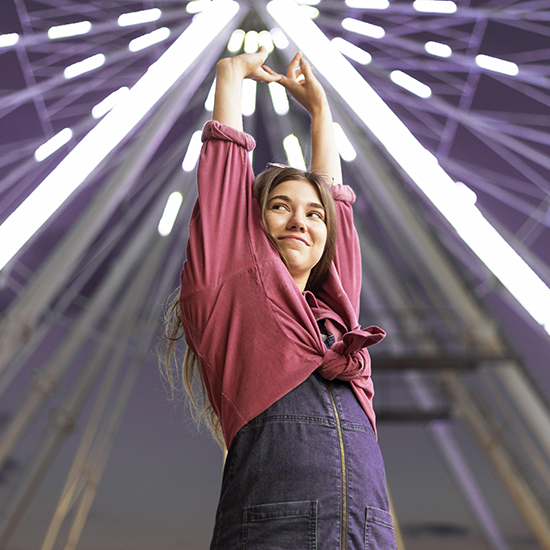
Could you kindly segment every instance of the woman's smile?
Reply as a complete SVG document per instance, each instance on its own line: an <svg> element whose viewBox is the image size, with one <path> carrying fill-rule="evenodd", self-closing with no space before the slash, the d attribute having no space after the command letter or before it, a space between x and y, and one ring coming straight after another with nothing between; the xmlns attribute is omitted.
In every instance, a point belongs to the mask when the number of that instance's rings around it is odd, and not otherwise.
<svg viewBox="0 0 550 550"><path fill-rule="evenodd" d="M310 246L308 242L303 238L296 235L289 235L287 236L282 236L277 239L280 240L288 240L303 243L308 246Z"/></svg>

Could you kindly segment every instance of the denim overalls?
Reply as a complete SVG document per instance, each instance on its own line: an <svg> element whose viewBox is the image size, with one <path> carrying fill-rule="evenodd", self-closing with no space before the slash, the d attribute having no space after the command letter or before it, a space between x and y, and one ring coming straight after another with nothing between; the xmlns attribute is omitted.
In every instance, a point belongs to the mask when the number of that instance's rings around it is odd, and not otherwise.
<svg viewBox="0 0 550 550"><path fill-rule="evenodd" d="M386 490L384 468L380 450L370 423L348 383L339 380L327 381L314 372L308 379L238 431L230 446L224 470L221 493L211 550L396 550L396 545Z"/></svg>

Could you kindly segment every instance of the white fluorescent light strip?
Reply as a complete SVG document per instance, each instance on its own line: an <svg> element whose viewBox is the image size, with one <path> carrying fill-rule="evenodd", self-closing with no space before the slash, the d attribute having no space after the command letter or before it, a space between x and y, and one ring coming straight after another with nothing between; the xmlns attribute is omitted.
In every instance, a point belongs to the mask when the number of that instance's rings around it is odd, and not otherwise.
<svg viewBox="0 0 550 550"><path fill-rule="evenodd" d="M283 31L279 28L273 28L270 32L271 37L275 46L279 49L285 49L289 46L289 42L286 36Z"/></svg>
<svg viewBox="0 0 550 550"><path fill-rule="evenodd" d="M289 111L289 102L287 94L285 88L281 85L276 82L270 82L268 86L274 110L277 115L282 116L286 115Z"/></svg>
<svg viewBox="0 0 550 550"><path fill-rule="evenodd" d="M193 0L188 3L186 7L186 12L193 14L199 13L207 9L212 4L211 0Z"/></svg>
<svg viewBox="0 0 550 550"><path fill-rule="evenodd" d="M287 157L287 161L289 166L305 171L307 170L302 151L298 138L294 134L290 134L284 138L283 142L283 146Z"/></svg>
<svg viewBox="0 0 550 550"><path fill-rule="evenodd" d="M129 87L123 86L109 95L92 109L92 114L93 118L98 119L102 117L113 108L114 108L116 104L123 100L129 92Z"/></svg>
<svg viewBox="0 0 550 550"><path fill-rule="evenodd" d="M247 117L252 115L255 111L256 104L256 100L257 82L253 80L249 79L244 79L242 85L242 114Z"/></svg>
<svg viewBox="0 0 550 550"><path fill-rule="evenodd" d="M136 38L130 41L129 46L129 50L133 52L140 51L150 46L158 43L168 38L170 34L170 29L167 27L162 27L151 32Z"/></svg>
<svg viewBox="0 0 550 550"><path fill-rule="evenodd" d="M477 65L482 68L511 76L518 75L519 69L516 63L485 55L481 54L476 56L475 60Z"/></svg>
<svg viewBox="0 0 550 550"><path fill-rule="evenodd" d="M246 33L244 41L244 51L247 53L254 53L258 51L259 47L259 39L258 32L251 30Z"/></svg>
<svg viewBox="0 0 550 550"><path fill-rule="evenodd" d="M158 231L161 236L166 236L170 234L172 230L184 198L180 192L172 192L170 195L165 206L163 213L158 225Z"/></svg>
<svg viewBox="0 0 550 550"><path fill-rule="evenodd" d="M88 21L81 21L81 22L51 27L48 31L48 38L52 39L56 39L74 36L82 35L87 33L92 29L92 24Z"/></svg>
<svg viewBox="0 0 550 550"><path fill-rule="evenodd" d="M79 76L84 73L89 72L98 68L102 66L105 62L105 54L97 54L93 56L71 65L65 68L64 73L65 79L70 79Z"/></svg>
<svg viewBox="0 0 550 550"><path fill-rule="evenodd" d="M336 142L339 153L342 159L347 162L351 162L356 158L357 154L355 149L345 133L342 127L338 123L334 122L333 125L335 137Z"/></svg>
<svg viewBox="0 0 550 550"><path fill-rule="evenodd" d="M431 88L425 84L419 81L407 74L399 70L395 70L390 73L390 77L393 82L401 87L422 98L429 98L432 94Z"/></svg>
<svg viewBox="0 0 550 550"><path fill-rule="evenodd" d="M345 18L342 22L343 28L349 31L369 37L377 39L383 38L385 35L385 31L382 27L365 22L352 18Z"/></svg>
<svg viewBox="0 0 550 550"><path fill-rule="evenodd" d="M320 2L320 0L296 0L299 5L303 5L314 6L319 4Z"/></svg>
<svg viewBox="0 0 550 550"><path fill-rule="evenodd" d="M112 110L91 130L13 213L0 226L0 270L4 267L34 234L83 182L92 172L165 94L237 13L240 7L237 2L229 0L218 3L198 16L182 34L148 70L131 89L126 101L120 103Z"/></svg>
<svg viewBox="0 0 550 550"><path fill-rule="evenodd" d="M413 5L414 9L420 12L428 13L432 13L451 14L457 12L457 5L451 0L414 0Z"/></svg>
<svg viewBox="0 0 550 550"><path fill-rule="evenodd" d="M451 47L446 44L441 43L433 41L430 41L425 44L425 49L429 54L440 57L444 58L448 58L452 55L452 51Z"/></svg>
<svg viewBox="0 0 550 550"><path fill-rule="evenodd" d="M369 53L346 40L340 37L334 37L331 42L335 45L338 50L347 57L354 60L363 65L369 64L372 60L372 57Z"/></svg>
<svg viewBox="0 0 550 550"><path fill-rule="evenodd" d="M202 130L196 130L192 135L184 158L182 164L182 169L187 172L193 171L198 161L201 149L202 143L201 136L202 138Z"/></svg>
<svg viewBox="0 0 550 550"><path fill-rule="evenodd" d="M3 47L8 47L16 44L19 40L19 34L17 33L10 33L6 34L1 34L0 37L0 48Z"/></svg>
<svg viewBox="0 0 550 550"><path fill-rule="evenodd" d="M73 134L71 128L65 128L51 138L37 149L35 153L35 158L37 162L41 162L52 154L64 145L71 139Z"/></svg>
<svg viewBox="0 0 550 550"><path fill-rule="evenodd" d="M216 86L216 78L214 78L214 80L211 86L204 106L205 108L208 112L212 112L214 107L215 92Z"/></svg>
<svg viewBox="0 0 550 550"><path fill-rule="evenodd" d="M270 54L274 49L274 46L272 38L270 32L266 30L264 30L259 33L258 37L259 47L264 46Z"/></svg>
<svg viewBox="0 0 550 550"><path fill-rule="evenodd" d="M146 23L155 21L159 19L162 15L162 11L158 8L154 8L133 12L121 14L118 19L118 26L124 27Z"/></svg>
<svg viewBox="0 0 550 550"><path fill-rule="evenodd" d="M305 15L311 19L316 19L319 15L319 10L316 8L312 6L308 5L303 5L299 7Z"/></svg>
<svg viewBox="0 0 550 550"><path fill-rule="evenodd" d="M227 50L233 53L238 52L241 48L246 34L244 30L240 29L236 29L232 34L228 43Z"/></svg>
<svg viewBox="0 0 550 550"><path fill-rule="evenodd" d="M371 9L380 10L387 9L390 5L388 0L345 0L345 2L348 7L362 9Z"/></svg>
<svg viewBox="0 0 550 550"><path fill-rule="evenodd" d="M335 90L348 104L425 194L447 219L466 243L537 322L550 334L550 290L547 286L494 228L470 200L466 200L456 184L438 163L434 155L425 149L371 87L345 58L331 45L330 41L312 21L303 15L292 0L273 0L266 6L269 12L285 32L304 53L310 63L325 76Z"/></svg>

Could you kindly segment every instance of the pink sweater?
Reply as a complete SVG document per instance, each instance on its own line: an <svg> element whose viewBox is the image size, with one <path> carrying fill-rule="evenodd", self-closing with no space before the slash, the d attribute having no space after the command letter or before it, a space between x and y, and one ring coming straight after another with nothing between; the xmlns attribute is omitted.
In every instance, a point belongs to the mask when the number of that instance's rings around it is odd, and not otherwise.
<svg viewBox="0 0 550 550"><path fill-rule="evenodd" d="M331 186L338 217L338 237L336 254L328 280L316 296L309 292L302 294L263 230L259 205L253 194L254 176L247 152L255 146L253 137L212 120L203 129L203 145L198 170L198 199L191 218L187 256L181 275L180 311L187 344L198 357L209 400L220 420L225 441L228 447L239 429L318 370L324 378L349 380L374 429L375 417L372 405L373 389L369 356L366 347L381 341L386 334L376 326L362 331L358 325L361 272L360 251L351 208L356 196L348 186ZM325 326L337 339L330 351L325 348L317 322L325 318Z"/></svg>

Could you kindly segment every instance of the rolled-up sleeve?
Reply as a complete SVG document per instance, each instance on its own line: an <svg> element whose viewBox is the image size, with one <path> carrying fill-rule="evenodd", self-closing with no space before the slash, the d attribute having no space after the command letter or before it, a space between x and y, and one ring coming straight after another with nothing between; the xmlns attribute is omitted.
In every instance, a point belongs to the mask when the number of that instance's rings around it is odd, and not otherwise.
<svg viewBox="0 0 550 550"><path fill-rule="evenodd" d="M361 281L362 276L361 257L358 235L354 223L352 205L355 201L356 195L348 185L331 185L330 189L335 202L338 220L338 236L334 264L344 290L347 295L357 318L359 314Z"/></svg>

